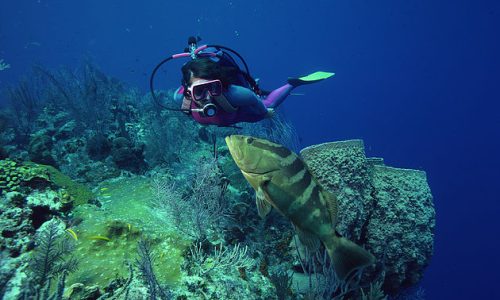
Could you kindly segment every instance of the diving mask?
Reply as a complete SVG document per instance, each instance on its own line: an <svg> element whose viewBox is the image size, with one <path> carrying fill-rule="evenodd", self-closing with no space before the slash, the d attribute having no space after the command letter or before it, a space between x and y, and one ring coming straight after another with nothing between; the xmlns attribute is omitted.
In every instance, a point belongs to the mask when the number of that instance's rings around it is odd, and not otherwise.
<svg viewBox="0 0 500 300"><path fill-rule="evenodd" d="M187 90L187 94L195 101L201 101L206 100L207 96L209 95L213 97L220 96L222 93L222 84L220 80L198 80L191 85Z"/></svg>
<svg viewBox="0 0 500 300"><path fill-rule="evenodd" d="M222 84L220 80L206 80L202 79L196 81L187 89L186 93L187 97L188 97L195 101L200 108L192 109L190 110L197 112L201 115L205 117L212 117L216 115L217 111L217 107L212 101L211 97L218 97L222 96Z"/></svg>

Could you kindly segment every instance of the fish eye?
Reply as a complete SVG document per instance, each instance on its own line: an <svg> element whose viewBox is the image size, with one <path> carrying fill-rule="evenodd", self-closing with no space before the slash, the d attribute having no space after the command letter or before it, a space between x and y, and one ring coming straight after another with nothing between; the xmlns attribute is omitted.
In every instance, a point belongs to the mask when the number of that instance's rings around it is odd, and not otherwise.
<svg viewBox="0 0 500 300"><path fill-rule="evenodd" d="M247 139L247 143L250 144L252 144L254 140L255 139L251 137Z"/></svg>

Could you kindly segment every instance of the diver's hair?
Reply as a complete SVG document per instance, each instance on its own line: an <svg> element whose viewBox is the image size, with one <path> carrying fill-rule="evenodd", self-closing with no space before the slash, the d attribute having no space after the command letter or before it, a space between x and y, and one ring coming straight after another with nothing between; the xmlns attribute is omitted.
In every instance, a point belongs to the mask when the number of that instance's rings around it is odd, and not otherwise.
<svg viewBox="0 0 500 300"><path fill-rule="evenodd" d="M182 76L183 74L182 84L188 87L191 76L191 74L195 77L211 80L220 79L225 89L228 85L237 83L237 79L240 72L238 68L227 66L222 66L216 62L209 58L198 58L187 62L187 63L182 66Z"/></svg>

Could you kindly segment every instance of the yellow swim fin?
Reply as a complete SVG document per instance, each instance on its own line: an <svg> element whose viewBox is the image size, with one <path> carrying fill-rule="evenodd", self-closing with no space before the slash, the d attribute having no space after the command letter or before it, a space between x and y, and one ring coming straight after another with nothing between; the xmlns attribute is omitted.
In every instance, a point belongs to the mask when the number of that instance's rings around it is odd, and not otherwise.
<svg viewBox="0 0 500 300"><path fill-rule="evenodd" d="M309 74L309 75L297 78L288 78L288 83L295 87L302 85L307 84L318 82L331 77L335 75L335 73L319 71Z"/></svg>

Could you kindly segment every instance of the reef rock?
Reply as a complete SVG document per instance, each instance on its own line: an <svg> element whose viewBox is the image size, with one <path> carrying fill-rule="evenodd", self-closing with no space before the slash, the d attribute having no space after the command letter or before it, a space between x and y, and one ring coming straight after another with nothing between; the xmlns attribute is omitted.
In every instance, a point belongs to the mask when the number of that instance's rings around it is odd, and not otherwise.
<svg viewBox="0 0 500 300"><path fill-rule="evenodd" d="M122 137L118 137L113 140L113 145L111 155L113 160L118 167L127 170L134 172L138 172L145 167L145 163L144 159L143 152L144 145L134 145L131 141L126 138Z"/></svg>
<svg viewBox="0 0 500 300"><path fill-rule="evenodd" d="M334 142L311 146L302 150L301 154L311 171L323 186L337 195L339 208L339 221L336 229L342 234L354 241L364 245L375 256L382 267L372 273L373 277L380 275L384 276L383 290L393 296L403 289L416 284L422 277L425 268L429 263L433 253L433 241L435 222L435 211L425 172L416 170L402 169L385 166L381 158L366 158L363 141L359 140L350 141Z"/></svg>

